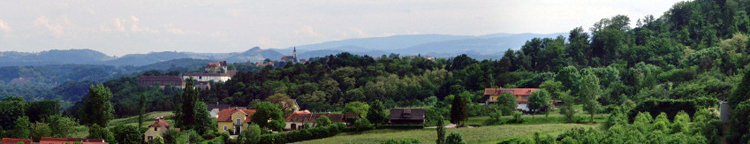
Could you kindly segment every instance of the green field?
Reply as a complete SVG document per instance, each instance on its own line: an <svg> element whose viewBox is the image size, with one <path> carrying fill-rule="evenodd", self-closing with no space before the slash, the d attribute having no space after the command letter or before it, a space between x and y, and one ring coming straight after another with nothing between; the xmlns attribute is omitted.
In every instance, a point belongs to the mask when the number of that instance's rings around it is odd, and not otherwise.
<svg viewBox="0 0 750 144"><path fill-rule="evenodd" d="M596 124L536 124L534 125L504 125L469 128L447 129L447 134L453 132L457 132L463 135L464 140L468 143L495 143L504 139L522 137L529 137L533 135L533 133L538 131L544 134L550 134L557 135L569 129L579 127L590 128L599 126ZM410 130L374 130L356 134L345 133L329 138L299 142L299 144L375 144L388 139L409 139L407 138L417 139L426 144L435 143L436 135L436 130L433 128L424 128L426 129Z"/></svg>
<svg viewBox="0 0 750 144"><path fill-rule="evenodd" d="M129 117L116 119L109 121L107 128L112 128L118 125L132 125L134 126L138 124L138 116L133 116ZM173 112L169 111L158 111L156 112L152 112L145 114L147 118L144 120L143 127L154 123L155 122L155 118L161 116L171 116ZM88 134L88 127L82 125L80 126L75 127L76 131L76 132L71 135L71 137L76 138L84 138L89 135ZM173 120L167 119L167 121L170 125L173 124Z"/></svg>

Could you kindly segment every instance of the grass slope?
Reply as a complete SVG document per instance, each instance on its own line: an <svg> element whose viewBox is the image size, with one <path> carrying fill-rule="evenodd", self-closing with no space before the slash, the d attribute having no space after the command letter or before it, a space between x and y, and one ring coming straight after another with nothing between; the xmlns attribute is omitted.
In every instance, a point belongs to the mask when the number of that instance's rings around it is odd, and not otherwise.
<svg viewBox="0 0 750 144"><path fill-rule="evenodd" d="M488 126L472 128L447 129L447 134L453 132L457 132L463 135L464 140L468 143L496 143L496 142L504 139L522 137L529 137L533 135L533 133L538 131L544 134L551 134L556 135L566 130L577 127L589 128L598 126L598 124L591 125L589 124L537 124L535 125L510 125ZM436 130L433 128L425 128L427 129L397 131L391 130L384 131L382 130L377 130L369 131L358 134L349 134L345 133L329 138L308 141L298 142L298 144L376 144L382 141L390 139L408 139L406 138L418 139L423 143L428 144L435 143L436 135Z"/></svg>
<svg viewBox="0 0 750 144"><path fill-rule="evenodd" d="M108 124L107 128L113 128L118 125L131 125L135 126L138 125L138 116L132 116L130 117L122 118L110 120ZM156 112L152 112L145 114L146 118L143 123L143 127L145 127L149 125L154 123L156 118L162 116L166 117L174 114L170 111L158 111ZM88 136L88 127L84 126L85 125L82 125L75 127L76 132L72 134L71 133L71 137L76 138L84 138ZM173 124L173 120L167 119L167 122L171 125Z"/></svg>

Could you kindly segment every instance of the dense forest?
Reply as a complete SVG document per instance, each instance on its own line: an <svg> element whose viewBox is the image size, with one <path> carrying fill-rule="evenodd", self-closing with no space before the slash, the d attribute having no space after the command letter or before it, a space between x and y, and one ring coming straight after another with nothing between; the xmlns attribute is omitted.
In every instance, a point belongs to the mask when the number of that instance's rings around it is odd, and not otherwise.
<svg viewBox="0 0 750 144"><path fill-rule="evenodd" d="M242 106L251 105L276 94L284 94L297 101L303 109L319 112L332 111L342 111L347 103L382 101L385 108L423 106L433 106L441 116L447 113L447 105L456 97L464 97L474 107L481 102L484 88L535 88L558 84L557 90L550 90L553 95L562 92L581 99L592 98L594 105L621 105L625 103L640 103L635 109L644 108L643 102L667 101L674 103L696 101L691 112L686 113L652 114L644 118L651 123L651 116L665 117L671 120L677 115L678 119L694 117L697 110L715 106L719 100L730 100L730 104L739 105L736 109L741 114L750 110L750 103L744 94L749 93L750 79L745 77L750 59L750 43L747 35L750 30L750 1L723 1L697 0L677 3L661 17L648 16L635 20L635 27L631 27L631 18L623 15L603 18L585 31L583 26L571 29L569 35L550 38L536 38L529 40L517 50L509 50L500 58L480 61L464 55L446 59L427 60L421 57L404 57L394 54L375 57L354 55L346 52L324 57L312 58L306 63L287 64L282 67L244 68L227 82L215 82L208 90L199 90L199 100L208 103L221 103ZM114 94L111 100L117 117L137 115L139 111L135 106L141 95L148 96L148 111L174 110L176 105L182 102L182 90L175 88L162 89L139 85L135 75L107 81L102 84ZM746 142L747 126L745 117L732 122L743 125L732 129L734 135L728 137L727 141ZM85 88L98 82L73 82L63 84L59 92L65 92L69 87ZM150 71L140 75L179 75L179 72ZM83 104L79 102L65 113L76 116ZM622 111L632 115L631 120L640 112ZM624 127L629 125L618 123L613 127ZM473 112L473 115L485 115L489 113Z"/></svg>

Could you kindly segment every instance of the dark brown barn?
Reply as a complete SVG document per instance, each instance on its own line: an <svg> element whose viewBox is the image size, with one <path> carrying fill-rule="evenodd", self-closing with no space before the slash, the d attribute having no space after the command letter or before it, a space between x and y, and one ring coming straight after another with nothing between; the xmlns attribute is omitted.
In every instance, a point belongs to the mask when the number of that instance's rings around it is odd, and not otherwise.
<svg viewBox="0 0 750 144"><path fill-rule="evenodd" d="M423 109L391 109L390 114L390 123L393 124L399 124L418 125L424 125L425 119L425 110Z"/></svg>

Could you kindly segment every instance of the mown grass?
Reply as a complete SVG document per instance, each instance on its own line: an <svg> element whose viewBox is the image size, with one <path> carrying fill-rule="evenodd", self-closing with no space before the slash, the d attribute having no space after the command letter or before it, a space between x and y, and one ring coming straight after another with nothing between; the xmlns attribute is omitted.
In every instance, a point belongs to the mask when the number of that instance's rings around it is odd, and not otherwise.
<svg viewBox="0 0 750 144"><path fill-rule="evenodd" d="M532 136L534 132L540 132L543 134L558 134L569 129L579 127L587 128L599 126L598 124L536 124L532 125L504 125L469 128L447 129L447 135L453 132L457 132L463 135L463 139L468 143L495 143L501 140L512 138L527 137ZM358 134L341 134L333 137L322 139L298 142L300 144L369 144L378 143L390 139L394 139L398 140L403 139L417 139L426 144L430 144L435 143L436 135L436 130L433 128L426 128L424 129L399 131L383 130L372 130L375 132L365 132Z"/></svg>

